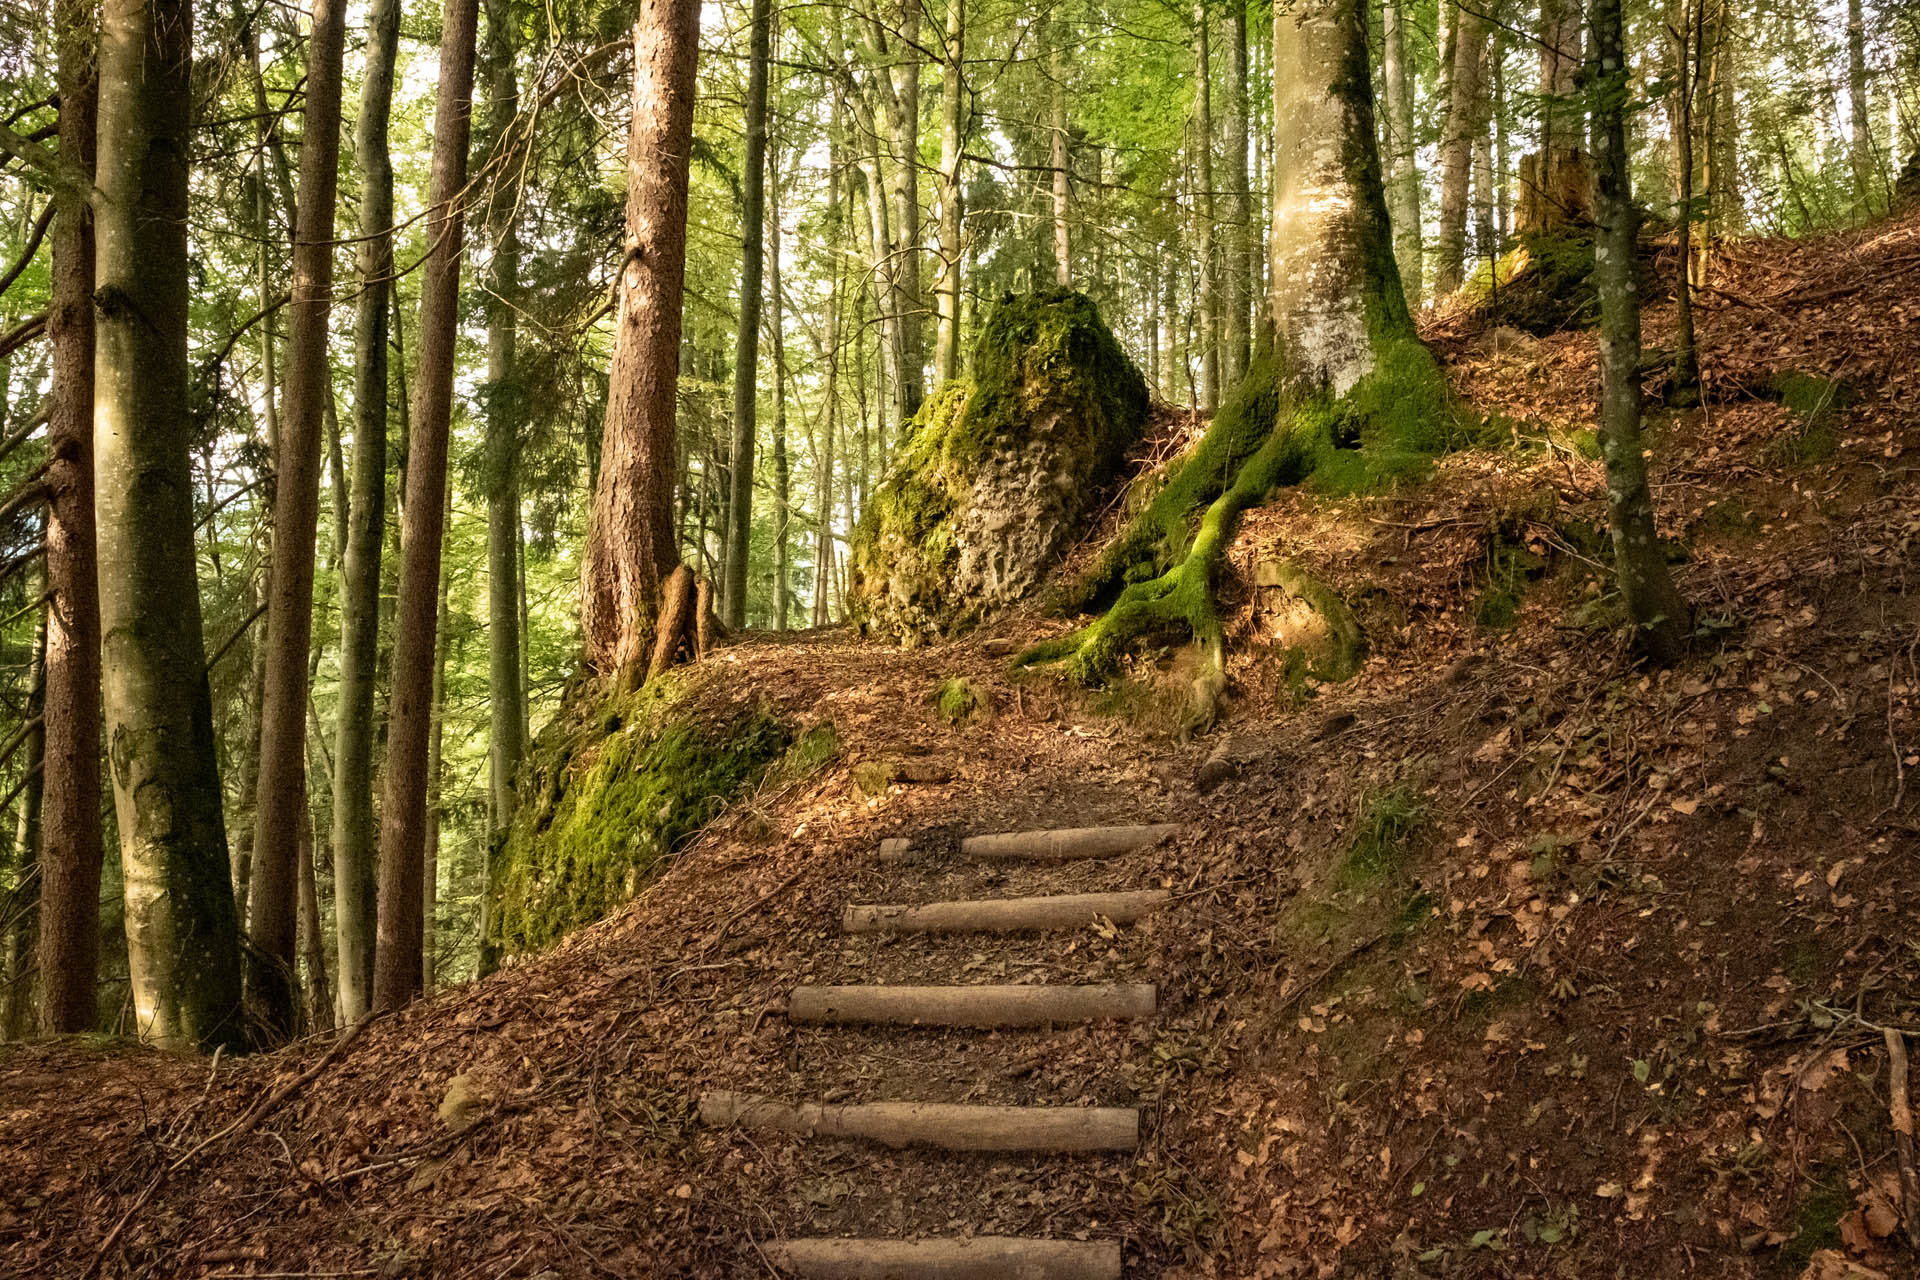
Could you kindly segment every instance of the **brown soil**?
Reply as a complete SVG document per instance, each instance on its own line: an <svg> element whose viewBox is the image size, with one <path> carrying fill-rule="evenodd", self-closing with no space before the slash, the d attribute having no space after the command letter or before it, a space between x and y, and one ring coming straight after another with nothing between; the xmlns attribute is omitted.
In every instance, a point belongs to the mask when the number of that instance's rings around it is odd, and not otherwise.
<svg viewBox="0 0 1920 1280"><path fill-rule="evenodd" d="M318 1059L324 1044L218 1066L120 1046L40 1042L0 1053L0 1270L24 1276L132 1275L743 1276L768 1273L756 1245L781 1235L995 1233L1124 1239L1134 1276L1820 1276L1917 1274L1898 1236L1882 1025L1918 1029L1920 611L1906 581L1916 534L1913 370L1920 367L1920 223L1812 243L1744 243L1702 311L1703 361L1725 394L1706 409L1656 417L1656 498L1708 636L1679 670L1637 671L1606 608L1600 473L1566 435L1587 419L1595 373L1589 334L1505 344L1453 327L1435 336L1464 398L1495 419L1489 446L1445 458L1427 482L1391 495L1332 501L1291 493L1249 516L1236 545L1231 714L1213 738L1178 740L1180 654L1147 654L1117 691L1088 693L1006 673L1007 645L1061 625L1033 613L953 644L902 654L827 634L747 639L705 663L703 698L768 701L839 728L844 754L816 778L764 792L711 827L629 908L547 953L384 1020L254 1130L167 1178L103 1254L108 1233L168 1164ZM898 1152L698 1128L691 1106L708 1086L830 1101L901 1099L1142 1106L1146 1138L1133 1157L1009 1157ZM1156 981L1163 1012L1144 1026L996 1033L790 1028L780 1012L795 982ZM1170 887L1173 908L1139 926L1027 938L841 936L845 903ZM1291 681L1266 639L1251 563L1271 554L1302 560L1348 597L1372 641L1366 669L1344 685ZM940 840L905 866L876 858L882 837L1166 820L1187 824L1168 847L1059 867L960 865ZM1858 390L1827 460L1783 456L1788 411L1750 392L1780 369L1844 375ZM858 761L924 755L953 778L862 797L850 780ZM992 710L961 728L941 723L928 696L949 675L973 680ZM1404 821L1368 870L1350 866L1356 837L1393 804ZM456 1074L481 1100L463 1128L435 1117ZM1218 748L1236 775L1202 793L1195 772Z"/></svg>

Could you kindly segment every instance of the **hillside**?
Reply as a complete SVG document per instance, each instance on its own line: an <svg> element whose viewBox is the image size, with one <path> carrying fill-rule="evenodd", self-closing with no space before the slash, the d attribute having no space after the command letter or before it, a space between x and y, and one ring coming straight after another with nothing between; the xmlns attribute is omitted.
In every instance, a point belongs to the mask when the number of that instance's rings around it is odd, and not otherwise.
<svg viewBox="0 0 1920 1280"><path fill-rule="evenodd" d="M760 1248L776 1236L964 1233L1122 1239L1133 1276L1906 1276L1916 1261L1901 1237L1883 1027L1920 1031L1920 829L1920 621L1907 570L1920 519L1914 384L1920 358L1920 217L1820 240L1739 243L1699 305L1708 406L1654 416L1655 498L1707 636L1690 663L1653 675L1632 666L1607 599L1600 468L1584 435L1596 372L1590 333L1535 339L1442 315L1427 333L1483 428L1421 484L1338 501L1292 492L1249 514L1233 548L1228 714L1210 735L1182 741L1180 653L1095 693L1007 670L1017 646L1066 625L1032 608L963 640L901 652L829 632L749 637L712 655L688 676L697 706L766 706L802 725L833 723L839 753L815 772L781 775L703 830L633 903L546 952L371 1026L334 1056L322 1042L243 1062L186 1060L118 1044L44 1041L0 1050L0 1270L21 1276L741 1276L770 1273ZM806 1099L1140 1104L1146 1123L1137 1154L1011 1158L902 1152L702 1128L694 1100L715 1087ZM794 1028L783 1013L796 982L1042 981L1157 983L1159 1016L1133 1026L994 1033ZM1168 907L1136 924L997 940L838 934L844 904L1090 891L1165 888ZM1173 842L1106 861L1002 869L951 858L953 837L1002 829L1177 821ZM1282 644L1299 613L1271 586L1276 562L1302 566L1346 600L1368 643L1354 678L1324 683ZM1185 415L1162 410L1152 466L1195 434ZM963 678L979 705L943 716L935 688ZM882 838L911 837L922 852L904 864L877 856ZM1671 314L1653 311L1647 341L1668 343Z"/></svg>

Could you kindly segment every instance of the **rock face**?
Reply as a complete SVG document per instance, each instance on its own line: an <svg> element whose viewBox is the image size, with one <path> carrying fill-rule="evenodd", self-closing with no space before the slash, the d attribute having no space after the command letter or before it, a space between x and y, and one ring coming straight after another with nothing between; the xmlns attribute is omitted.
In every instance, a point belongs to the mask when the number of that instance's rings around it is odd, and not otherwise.
<svg viewBox="0 0 1920 1280"><path fill-rule="evenodd" d="M1060 290L1006 299L994 310L972 354L968 376L943 386L910 425L906 442L877 489L856 531L852 548L851 597L855 620L865 632L912 645L975 625L1033 590L1075 533L1103 482L1109 479L1144 427L1148 403L1145 382L1083 294Z"/></svg>

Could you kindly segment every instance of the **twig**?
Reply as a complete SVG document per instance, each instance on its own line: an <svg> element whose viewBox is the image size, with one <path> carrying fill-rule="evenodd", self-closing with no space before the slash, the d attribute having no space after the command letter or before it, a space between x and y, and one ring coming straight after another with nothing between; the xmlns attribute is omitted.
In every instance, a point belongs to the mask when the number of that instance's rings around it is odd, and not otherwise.
<svg viewBox="0 0 1920 1280"><path fill-rule="evenodd" d="M353 1023L314 1065L293 1080L274 1091L225 1128L201 1142L161 1170L122 1215L97 1250L91 1262L81 1274L81 1280L88 1280L96 1274L136 1213L148 1203L172 1175L184 1169L216 1144L248 1133L269 1114L316 1078L351 1047L379 1014L370 1014Z"/></svg>
<svg viewBox="0 0 1920 1280"><path fill-rule="evenodd" d="M1381 932L1354 946L1304 983L1284 1000L1277 1008L1273 1016L1277 1018L1285 1015L1308 994L1334 973L1386 939L1388 932Z"/></svg>
<svg viewBox="0 0 1920 1280"><path fill-rule="evenodd" d="M1889 1071L1890 1115L1902 1193L1905 1234L1911 1246L1920 1250L1920 1173L1916 1173L1914 1127L1908 1089L1908 1059L1902 1033L1888 1027L1883 1033L1890 1060Z"/></svg>

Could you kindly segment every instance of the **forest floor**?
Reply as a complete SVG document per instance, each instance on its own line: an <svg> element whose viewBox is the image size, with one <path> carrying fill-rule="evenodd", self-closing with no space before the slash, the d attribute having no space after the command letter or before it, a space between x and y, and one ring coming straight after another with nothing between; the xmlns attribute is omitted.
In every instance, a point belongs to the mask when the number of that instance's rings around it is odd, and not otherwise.
<svg viewBox="0 0 1920 1280"><path fill-rule="evenodd" d="M1712 641L1680 669L1650 675L1630 664L1604 594L1603 477L1582 438L1597 380L1592 335L1477 334L1457 315L1431 325L1459 392L1490 426L1419 485L1364 499L1287 494L1249 516L1235 546L1230 712L1207 738L1180 740L1181 654L1149 655L1116 689L1091 694L1005 669L1013 647L1062 624L1032 611L953 644L901 653L836 633L747 638L703 663L698 695L835 723L842 753L817 775L767 788L707 828L632 905L547 952L374 1024L334 1058L321 1040L253 1060L209 1063L100 1042L41 1042L0 1050L0 1273L25 1276L744 1276L769 1274L758 1246L782 1234L998 1233L1123 1239L1137 1276L1904 1277L1920 1271L1902 1236L1882 1027L1920 1028L1920 604L1907 580L1920 520L1920 218L1811 242L1744 242L1725 255L1699 316L1709 407L1654 417L1655 498ZM810 1098L1134 1104L1146 1114L1141 1151L1126 1158L931 1156L702 1130L692 1103L709 1086ZM1030 981L1156 981L1162 1013L1143 1027L992 1033L810 1031L780 1016L795 982ZM898 900L900 872L875 847L896 834L931 847L925 897L1167 886L1174 907L1136 926L997 942L840 937L843 904ZM1254 567L1275 556L1305 563L1348 598L1372 644L1358 677L1323 686L1288 664L1274 641L1288 615ZM1171 846L1107 863L991 871L940 860L940 839L959 832L1164 820L1186 824ZM950 725L930 699L943 678L969 680L984 708ZM287 1084L298 1088L228 1138L220 1131ZM1163 413L1161 455L1195 425ZM1648 341L1667 345L1671 308L1647 316Z"/></svg>

